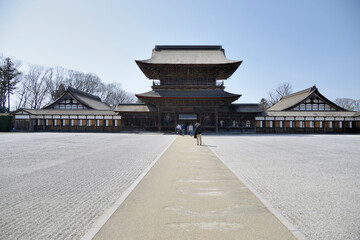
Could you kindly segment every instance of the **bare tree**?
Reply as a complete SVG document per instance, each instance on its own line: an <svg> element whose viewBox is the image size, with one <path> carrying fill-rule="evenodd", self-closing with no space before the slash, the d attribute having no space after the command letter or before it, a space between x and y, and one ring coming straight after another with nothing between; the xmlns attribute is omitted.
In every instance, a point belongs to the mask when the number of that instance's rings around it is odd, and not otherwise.
<svg viewBox="0 0 360 240"><path fill-rule="evenodd" d="M356 100L355 101L355 109L353 110L357 111L360 111L360 99Z"/></svg>
<svg viewBox="0 0 360 240"><path fill-rule="evenodd" d="M83 91L90 94L95 94L101 91L102 85L101 79L96 75L91 73L83 73L76 71L72 70L68 70L67 78L64 85L67 87L72 87L81 91Z"/></svg>
<svg viewBox="0 0 360 240"><path fill-rule="evenodd" d="M56 100L65 92L68 87L72 87L78 90L91 94L98 95L106 103L113 107L114 107L120 103L134 103L137 99L134 94L124 91L119 83L104 84L98 76L92 73L83 73L78 71L65 69L61 67L48 68L46 67L35 65L30 65L27 73L21 77L21 81L20 88L17 89L18 104L17 108L30 108L37 109L41 107L46 100Z"/></svg>
<svg viewBox="0 0 360 240"><path fill-rule="evenodd" d="M356 100L349 98L336 98L334 102L341 107L351 111L360 111L360 100Z"/></svg>
<svg viewBox="0 0 360 240"><path fill-rule="evenodd" d="M53 70L52 78L48 78L46 83L48 91L52 100L56 100L58 98L65 92L65 88L64 83L65 85L65 80L67 77L67 70L61 67L54 67Z"/></svg>
<svg viewBox="0 0 360 240"><path fill-rule="evenodd" d="M272 106L281 100L281 98L282 98L292 93L292 87L290 83L284 82L286 83L283 83L279 84L277 88L270 92L268 94L267 102L268 102L270 106Z"/></svg>
<svg viewBox="0 0 360 240"><path fill-rule="evenodd" d="M44 100L48 99L47 83L52 77L53 72L51 68L46 68L42 66L36 65L30 65L28 73L24 75L21 81L21 87L18 92L19 100L18 107L27 107L33 109L39 109L43 104Z"/></svg>
<svg viewBox="0 0 360 240"><path fill-rule="evenodd" d="M117 83L111 83L109 84L105 84L103 85L99 95L102 100L106 103L113 108L117 105L121 103L135 103L137 99L134 94L129 93L125 91L121 88L121 84Z"/></svg>

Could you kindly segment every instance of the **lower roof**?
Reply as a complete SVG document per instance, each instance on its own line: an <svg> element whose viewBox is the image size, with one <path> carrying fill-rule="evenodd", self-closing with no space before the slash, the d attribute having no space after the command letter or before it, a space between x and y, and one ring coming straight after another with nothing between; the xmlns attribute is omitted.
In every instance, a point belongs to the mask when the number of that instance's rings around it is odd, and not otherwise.
<svg viewBox="0 0 360 240"><path fill-rule="evenodd" d="M263 110L259 104L254 103L254 104L249 103L246 103L242 104L233 104L222 106L219 110L219 112L234 113L240 113L238 112L247 113L259 113L263 112Z"/></svg>
<svg viewBox="0 0 360 240"><path fill-rule="evenodd" d="M157 111L156 107L151 105L145 104L120 104L116 106L114 110L116 112L157 112Z"/></svg>
<svg viewBox="0 0 360 240"><path fill-rule="evenodd" d="M242 95L233 94L222 90L185 90L187 91L179 90L153 90L148 92L140 94L136 94L137 97L154 98L182 98L186 99L189 98L196 99L196 98L200 99L209 98L207 99L216 98L234 98L234 97L238 98Z"/></svg>

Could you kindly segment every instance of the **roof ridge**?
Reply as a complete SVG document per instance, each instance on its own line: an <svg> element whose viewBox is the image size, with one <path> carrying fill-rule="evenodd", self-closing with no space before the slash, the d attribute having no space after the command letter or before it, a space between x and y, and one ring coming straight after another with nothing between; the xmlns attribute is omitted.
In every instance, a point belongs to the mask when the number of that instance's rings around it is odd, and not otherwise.
<svg viewBox="0 0 360 240"><path fill-rule="evenodd" d="M84 92L84 91L79 90L72 87L68 87L68 91L72 92L70 93L78 94L91 98L96 100L101 101L101 98L98 96Z"/></svg>
<svg viewBox="0 0 360 240"><path fill-rule="evenodd" d="M167 50L223 50L222 45L155 45L155 49L156 51Z"/></svg>
<svg viewBox="0 0 360 240"><path fill-rule="evenodd" d="M300 91L293 93L292 93L281 98L282 99L283 99L295 96L301 94L308 92L311 92L317 89L315 84L314 86Z"/></svg>

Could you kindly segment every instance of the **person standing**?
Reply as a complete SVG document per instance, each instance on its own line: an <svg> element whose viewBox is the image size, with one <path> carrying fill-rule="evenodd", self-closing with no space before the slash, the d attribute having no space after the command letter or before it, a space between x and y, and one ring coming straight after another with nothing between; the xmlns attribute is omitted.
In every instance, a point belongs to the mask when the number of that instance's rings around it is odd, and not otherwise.
<svg viewBox="0 0 360 240"><path fill-rule="evenodd" d="M186 129L186 125L184 124L182 124L181 127L181 135L184 136L185 134Z"/></svg>
<svg viewBox="0 0 360 240"><path fill-rule="evenodd" d="M198 139L197 140L197 145L202 145L202 128L200 124L201 123L197 123L195 129L195 133L194 138Z"/></svg>
<svg viewBox="0 0 360 240"><path fill-rule="evenodd" d="M180 136L181 130L181 125L179 124L177 124L176 130L176 134L179 134Z"/></svg>
<svg viewBox="0 0 360 240"><path fill-rule="evenodd" d="M191 136L193 136L193 133L194 129L192 124L190 124L188 128L189 134Z"/></svg>

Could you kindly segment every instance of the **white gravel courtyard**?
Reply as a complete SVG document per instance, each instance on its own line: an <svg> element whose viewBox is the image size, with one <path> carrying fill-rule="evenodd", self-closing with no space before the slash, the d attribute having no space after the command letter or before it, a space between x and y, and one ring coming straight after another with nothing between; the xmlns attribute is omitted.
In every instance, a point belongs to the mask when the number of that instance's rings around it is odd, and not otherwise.
<svg viewBox="0 0 360 240"><path fill-rule="evenodd" d="M215 151L220 158L246 183L274 207L290 222L294 225L309 239L349 239L353 240L360 239L360 135L250 135L246 136L204 136L205 144Z"/></svg>
<svg viewBox="0 0 360 240"><path fill-rule="evenodd" d="M166 135L111 134L107 133L0 133L0 239L47 239L80 239L92 225L121 195L131 184L172 141L174 136Z"/></svg>

